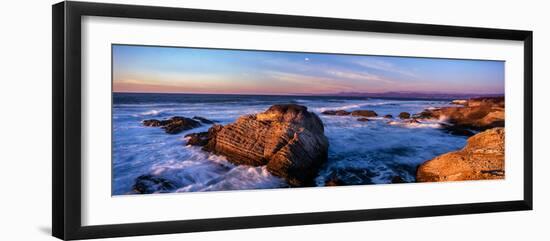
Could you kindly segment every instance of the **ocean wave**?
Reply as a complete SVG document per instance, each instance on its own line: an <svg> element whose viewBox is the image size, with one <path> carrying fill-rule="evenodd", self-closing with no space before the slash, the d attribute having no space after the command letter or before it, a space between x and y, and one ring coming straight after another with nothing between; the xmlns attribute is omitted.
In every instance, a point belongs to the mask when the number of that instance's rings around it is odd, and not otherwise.
<svg viewBox="0 0 550 241"><path fill-rule="evenodd" d="M135 117L144 116L156 116L166 111L167 110L159 109L154 109L152 110L145 111L137 114L132 115Z"/></svg>
<svg viewBox="0 0 550 241"><path fill-rule="evenodd" d="M349 104L338 106L331 106L325 107L313 108L314 111L321 112L328 110L346 110L356 108L360 108L369 104L370 103L364 102L366 103Z"/></svg>
<svg viewBox="0 0 550 241"><path fill-rule="evenodd" d="M441 124L436 122L415 122L408 120L403 121L401 120L393 120L386 123L389 125L406 127L407 128L441 128Z"/></svg>
<svg viewBox="0 0 550 241"><path fill-rule="evenodd" d="M421 103L415 103L411 104L403 103L405 101L386 101L374 100L370 100L366 102L354 103L349 103L349 102L344 105L337 105L325 106L314 108L313 109L314 111L321 112L328 110L345 110L358 109L366 107L373 107L371 108L378 107L404 107L419 108L423 106L425 106Z"/></svg>
<svg viewBox="0 0 550 241"><path fill-rule="evenodd" d="M241 165L238 166L231 163L223 156L215 155L202 151L199 147L189 146L182 147L189 154L185 160L175 160L175 159L152 165L150 170L150 174L169 180L177 186L176 192L207 191L254 189L276 188L285 185L285 182L281 179L272 175L264 166L256 167Z"/></svg>

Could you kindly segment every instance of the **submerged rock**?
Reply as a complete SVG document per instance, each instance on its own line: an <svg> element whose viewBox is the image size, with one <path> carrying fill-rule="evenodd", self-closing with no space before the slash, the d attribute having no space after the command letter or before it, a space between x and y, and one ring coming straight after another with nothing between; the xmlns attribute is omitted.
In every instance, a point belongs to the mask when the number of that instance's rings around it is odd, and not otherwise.
<svg viewBox="0 0 550 241"><path fill-rule="evenodd" d="M411 114L407 112L402 112L397 116L401 119L409 119L411 116Z"/></svg>
<svg viewBox="0 0 550 241"><path fill-rule="evenodd" d="M408 183L400 176L394 176L393 178L392 176L391 182L392 184L399 183Z"/></svg>
<svg viewBox="0 0 550 241"><path fill-rule="evenodd" d="M183 131L195 128L202 125L197 121L186 117L175 116L167 120L163 120L151 119L142 121L143 126L158 127L162 127L166 133L171 134L177 134Z"/></svg>
<svg viewBox="0 0 550 241"><path fill-rule="evenodd" d="M206 118L199 116L194 116L192 119L199 121L204 124L213 124L217 121L210 120Z"/></svg>
<svg viewBox="0 0 550 241"><path fill-rule="evenodd" d="M344 110L327 110L325 111L324 111L320 114L329 115L333 115L342 116L349 115L352 113Z"/></svg>
<svg viewBox="0 0 550 241"><path fill-rule="evenodd" d="M362 168L344 167L346 168L338 168L334 169L328 177L324 184L326 186L337 186L358 185L363 185L374 184L372 178L377 174L368 169Z"/></svg>
<svg viewBox="0 0 550 241"><path fill-rule="evenodd" d="M354 110L356 111L352 111L351 114L353 116L371 117L377 117L378 115L375 111L369 110Z"/></svg>
<svg viewBox="0 0 550 241"><path fill-rule="evenodd" d="M417 124L421 123L418 119L414 118L412 119L404 120L403 123L408 124Z"/></svg>
<svg viewBox="0 0 550 241"><path fill-rule="evenodd" d="M364 122L366 122L371 121L367 118L358 118L357 121Z"/></svg>
<svg viewBox="0 0 550 241"><path fill-rule="evenodd" d="M148 174L146 175L142 175L136 178L135 183L132 188L135 193L142 194L148 194L158 192L169 192L176 189L176 185L169 180L164 178Z"/></svg>
<svg viewBox="0 0 550 241"><path fill-rule="evenodd" d="M155 119L149 119L151 120L146 120L142 121L142 124L145 126L153 127L157 127L162 126L166 124L166 121L162 121Z"/></svg>
<svg viewBox="0 0 550 241"><path fill-rule="evenodd" d="M443 124L439 124L441 125L441 129L448 133L453 135L464 136L473 136L475 133L469 129L458 126L458 127L453 125Z"/></svg>
<svg viewBox="0 0 550 241"><path fill-rule="evenodd" d="M505 133L504 128L494 128L472 136L469 138L466 145L462 150L446 153L426 162L419 166L416 177L418 182L460 181L463 180L500 179L504 179L504 170L505 166L504 159L504 143Z"/></svg>
<svg viewBox="0 0 550 241"><path fill-rule="evenodd" d="M326 162L328 153L328 140L324 134L324 128L321 119L313 113L307 111L307 107L294 104L286 104L284 105L273 105L267 111L258 114L241 116L235 122L219 128L208 141L203 149L226 157L231 163L255 166L267 165L267 170L274 175L284 178L292 186L304 186L313 185L313 180L322 164Z"/></svg>
<svg viewBox="0 0 550 241"><path fill-rule="evenodd" d="M392 119L394 117L390 114L386 114L388 115L384 115L384 118L388 119Z"/></svg>

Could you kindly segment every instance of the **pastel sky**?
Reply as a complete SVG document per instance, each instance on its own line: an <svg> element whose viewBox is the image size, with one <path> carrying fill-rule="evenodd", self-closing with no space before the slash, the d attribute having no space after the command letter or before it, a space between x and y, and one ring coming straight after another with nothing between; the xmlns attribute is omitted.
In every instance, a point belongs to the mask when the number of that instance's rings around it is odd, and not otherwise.
<svg viewBox="0 0 550 241"><path fill-rule="evenodd" d="M426 92L476 94L504 94L504 61L465 60L447 59L329 54L290 52L252 51L211 49L113 45L113 92L196 93L247 94L328 94L344 92L367 92L371 93L392 92Z"/></svg>

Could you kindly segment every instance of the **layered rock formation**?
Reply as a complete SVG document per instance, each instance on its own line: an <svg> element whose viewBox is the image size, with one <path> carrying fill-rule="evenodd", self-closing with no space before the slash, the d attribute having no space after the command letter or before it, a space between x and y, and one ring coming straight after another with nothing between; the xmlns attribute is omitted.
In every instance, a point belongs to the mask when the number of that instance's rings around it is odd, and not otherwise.
<svg viewBox="0 0 550 241"><path fill-rule="evenodd" d="M454 129L468 129L480 131L496 127L503 127L505 122L504 97L485 97L483 98L476 98L465 101L459 101L463 106L448 107L438 108L426 110L414 116L415 118L434 119L445 120L452 124Z"/></svg>
<svg viewBox="0 0 550 241"><path fill-rule="evenodd" d="M210 129L208 134L200 133L195 137L190 135L190 140L197 139L197 143L204 144L203 149L219 155L224 155L231 163L256 166L267 165L267 169L273 174L286 179L291 186L305 186L312 185L319 168L327 160L328 150L328 141L324 133L323 123L317 115L307 111L307 107L293 104L286 105L273 105L267 111L258 114L241 116L233 123L224 126L216 125Z"/></svg>
<svg viewBox="0 0 550 241"><path fill-rule="evenodd" d="M426 162L419 166L416 177L418 182L428 182L451 181L491 179L504 179L504 143L505 133L504 128L492 128L469 138L465 147L461 150L444 154Z"/></svg>
<svg viewBox="0 0 550 241"><path fill-rule="evenodd" d="M162 127L166 133L171 134L177 134L183 131L192 129L201 126L200 122L196 121L196 120L184 117L176 116L166 120L161 120L153 119L145 120L141 123L145 126L156 127Z"/></svg>

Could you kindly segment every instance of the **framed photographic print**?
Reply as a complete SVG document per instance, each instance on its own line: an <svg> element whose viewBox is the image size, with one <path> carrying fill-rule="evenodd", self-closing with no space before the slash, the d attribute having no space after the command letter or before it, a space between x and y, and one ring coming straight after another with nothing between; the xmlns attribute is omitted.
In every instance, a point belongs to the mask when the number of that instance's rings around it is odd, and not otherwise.
<svg viewBox="0 0 550 241"><path fill-rule="evenodd" d="M527 31L237 12L64 1L53 6L53 236L63 239L79 239L328 223L523 210L532 210L532 31Z"/></svg>

